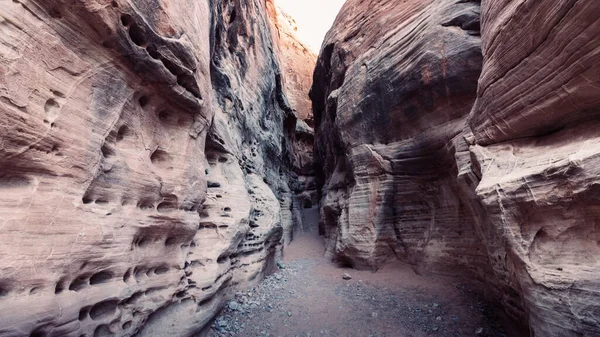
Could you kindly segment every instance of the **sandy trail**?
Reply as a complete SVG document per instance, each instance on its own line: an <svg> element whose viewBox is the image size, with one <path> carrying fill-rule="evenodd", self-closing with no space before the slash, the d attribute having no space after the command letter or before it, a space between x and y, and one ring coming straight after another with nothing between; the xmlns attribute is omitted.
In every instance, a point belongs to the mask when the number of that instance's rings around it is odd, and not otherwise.
<svg viewBox="0 0 600 337"><path fill-rule="evenodd" d="M305 215L311 226L303 230L285 250L285 267L266 279L260 286L238 293L216 320L208 336L235 336L244 337L267 336L339 336L359 337L484 336L496 337L506 336L490 311L468 285L455 278L435 275L420 276L410 266L400 263L390 264L376 273L339 268L323 257L324 245L316 230L316 210L309 210ZM353 278L345 281L342 277L345 272Z"/></svg>

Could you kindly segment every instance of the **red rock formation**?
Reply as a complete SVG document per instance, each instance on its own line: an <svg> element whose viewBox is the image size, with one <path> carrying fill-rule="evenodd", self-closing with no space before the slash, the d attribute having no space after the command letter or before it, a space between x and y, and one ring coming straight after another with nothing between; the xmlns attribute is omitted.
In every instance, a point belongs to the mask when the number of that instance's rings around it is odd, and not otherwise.
<svg viewBox="0 0 600 337"><path fill-rule="evenodd" d="M344 6L328 36L317 65L312 93L317 131L315 157L321 169L323 230L329 238L328 254L356 267L378 267L394 256L400 256L415 263L436 265L449 271L473 267L486 268L485 252L475 234L472 217L468 208L456 196L454 155L450 141L460 133L473 103L481 64L479 29L479 4L471 2L427 1L392 2L376 1L351 1ZM464 250L472 251L472 259L463 259Z"/></svg>
<svg viewBox="0 0 600 337"><path fill-rule="evenodd" d="M595 257L600 253L597 223L598 152L596 148L600 107L600 3L593 1L525 2L518 1L482 1L483 72L479 82L477 99L468 123L474 135L467 136L470 145L471 171L469 180L483 207L480 212L480 228L487 246L497 282L505 287L499 297L511 314L516 315L514 294L519 293L533 336L595 336L600 334L600 296L597 290L600 285L600 265Z"/></svg>
<svg viewBox="0 0 600 337"><path fill-rule="evenodd" d="M296 32L298 28L294 19L280 8L271 0L267 0L267 7L272 28L273 38L276 42L275 47L280 50L274 54L279 56L283 74L284 89L292 107L296 112L297 117L302 120L308 120L312 126L312 103L309 98L308 93L312 84L312 74L316 63L317 55L305 44L297 37Z"/></svg>
<svg viewBox="0 0 600 337"><path fill-rule="evenodd" d="M197 334L221 306L231 286L259 281L273 264L274 256L280 252L282 233L292 227L292 219L281 216L281 209L291 209L293 198L288 182L293 159L291 152L296 118L283 90L276 43L268 26L267 9L262 1L242 0L204 2L176 1L126 1L23 0L3 2L0 11L0 228L0 336L189 336Z"/></svg>
<svg viewBox="0 0 600 337"><path fill-rule="evenodd" d="M484 282L486 293L500 302L509 316L529 327L515 328L514 335L556 336L597 335L600 330L598 315L598 265L594 258L598 249L595 209L597 114L600 109L600 26L597 21L600 5L590 1L481 1L482 53L479 49L479 1L406 1L402 2L348 0L327 38L317 63L312 94L316 126L315 160L322 169L318 177L322 195L321 223L328 240L328 254L343 263L359 267L378 267L390 258L400 258L432 271L463 274Z"/></svg>

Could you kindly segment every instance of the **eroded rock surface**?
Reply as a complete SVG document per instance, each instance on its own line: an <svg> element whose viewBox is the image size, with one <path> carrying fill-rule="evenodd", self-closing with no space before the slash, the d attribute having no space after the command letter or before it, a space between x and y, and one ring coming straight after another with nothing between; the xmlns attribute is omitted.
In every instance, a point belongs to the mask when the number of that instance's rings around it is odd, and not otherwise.
<svg viewBox="0 0 600 337"><path fill-rule="evenodd" d="M251 0L186 1L106 0L98 1L1 0L0 11L0 256L0 336L191 336L199 333L222 305L228 292L237 285L257 282L269 271L286 235L293 229L293 191L290 185L296 127L295 104L289 103L282 86L286 79L279 62L280 41L273 40L272 21L264 2Z"/></svg>
<svg viewBox="0 0 600 337"><path fill-rule="evenodd" d="M510 333L540 336L598 335L600 328L598 317L598 264L594 257L598 249L595 203L596 198L597 114L600 109L600 49L599 3L587 1L457 1L441 0L396 2L348 0L327 37L317 63L312 91L316 134L315 156L321 201L321 227L328 240L328 255L344 264L375 269L391 259L400 258L427 270L464 275L482 281L486 293L501 303L509 317L524 325Z"/></svg>
<svg viewBox="0 0 600 337"><path fill-rule="evenodd" d="M478 211L481 230L496 277L502 286L499 297L512 316L521 314L515 307L522 303L533 336L595 336L600 334L599 304L600 266L596 257L600 250L597 225L598 147L598 115L600 108L600 3L587 1L535 2L509 1L483 1L482 34L484 63L478 89L478 97L468 124L473 133L465 137L470 144L471 173L461 174L473 189L483 208Z"/></svg>
<svg viewBox="0 0 600 337"><path fill-rule="evenodd" d="M356 267L378 267L394 256L403 257L414 263L433 264L451 271L458 266L469 267L475 263L485 269L485 252L475 234L472 217L467 207L456 197L455 181L456 169L451 140L461 132L474 101L481 64L479 28L479 4L474 2L428 1L386 2L382 1L350 1L343 8L327 38L317 65L312 95L317 132L315 153L322 192L322 229L329 239L328 254ZM463 259L465 249L474 253L470 260ZM367 15L362 15L367 5L370 9Z"/></svg>

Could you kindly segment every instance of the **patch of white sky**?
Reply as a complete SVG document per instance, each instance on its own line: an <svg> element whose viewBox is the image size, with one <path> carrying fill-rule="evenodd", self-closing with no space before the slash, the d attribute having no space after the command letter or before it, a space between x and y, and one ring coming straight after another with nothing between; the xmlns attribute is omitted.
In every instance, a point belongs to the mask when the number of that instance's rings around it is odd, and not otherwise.
<svg viewBox="0 0 600 337"><path fill-rule="evenodd" d="M292 17L295 19L298 27L297 36L304 42L316 53L319 53L324 37L331 27L345 0L275 0L276 4Z"/></svg>

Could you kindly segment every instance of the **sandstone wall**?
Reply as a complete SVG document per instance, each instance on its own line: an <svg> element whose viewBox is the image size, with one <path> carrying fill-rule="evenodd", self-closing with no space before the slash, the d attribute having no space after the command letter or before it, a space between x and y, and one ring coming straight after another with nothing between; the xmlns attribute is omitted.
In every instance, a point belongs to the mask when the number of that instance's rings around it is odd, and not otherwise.
<svg viewBox="0 0 600 337"><path fill-rule="evenodd" d="M597 258L600 249L597 202L598 168L598 116L600 109L600 3L593 1L488 1L482 1L482 32L484 63L476 101L468 123L473 133L467 135L471 157L472 186L483 208L481 227L498 283L507 285L508 290L501 293L502 302L512 313L518 293L533 336L595 336L600 334L599 304L600 268Z"/></svg>
<svg viewBox="0 0 600 337"><path fill-rule="evenodd" d="M479 32L479 4L471 2L431 1L386 2L382 1L351 1L344 6L332 30L328 35L317 65L312 93L317 133L316 137L315 158L322 170L319 175L322 192L322 224L329 239L328 254L358 267L379 267L391 257L399 256L415 263L432 264L450 270L475 264L485 268L484 250L474 232L474 224L469 209L456 197L455 170L451 140L461 132L474 100L482 62ZM464 250L472 251L471 258L465 259ZM364 14L365 7L371 8Z"/></svg>
<svg viewBox="0 0 600 337"><path fill-rule="evenodd" d="M311 92L316 125L315 157L321 201L321 227L327 238L328 255L341 263L375 270L388 260L399 258L431 271L464 275L481 282L487 295L500 302L508 315L517 323L513 335L558 336L597 335L600 329L597 311L598 265L594 257L598 248L595 208L597 117L600 106L599 4L589 1L459 1L439 0L394 2L370 0L348 0L327 37L317 63Z"/></svg>
<svg viewBox="0 0 600 337"><path fill-rule="evenodd" d="M82 1L66 0L0 1L0 254L0 336L191 336L199 333L223 303L230 288L259 281L272 266L276 255L280 253L284 233L291 237L293 198L288 182L291 176L296 116L282 89L285 78L279 63L278 46L271 31L272 21L264 2L256 0L183 1L119 0Z"/></svg>

